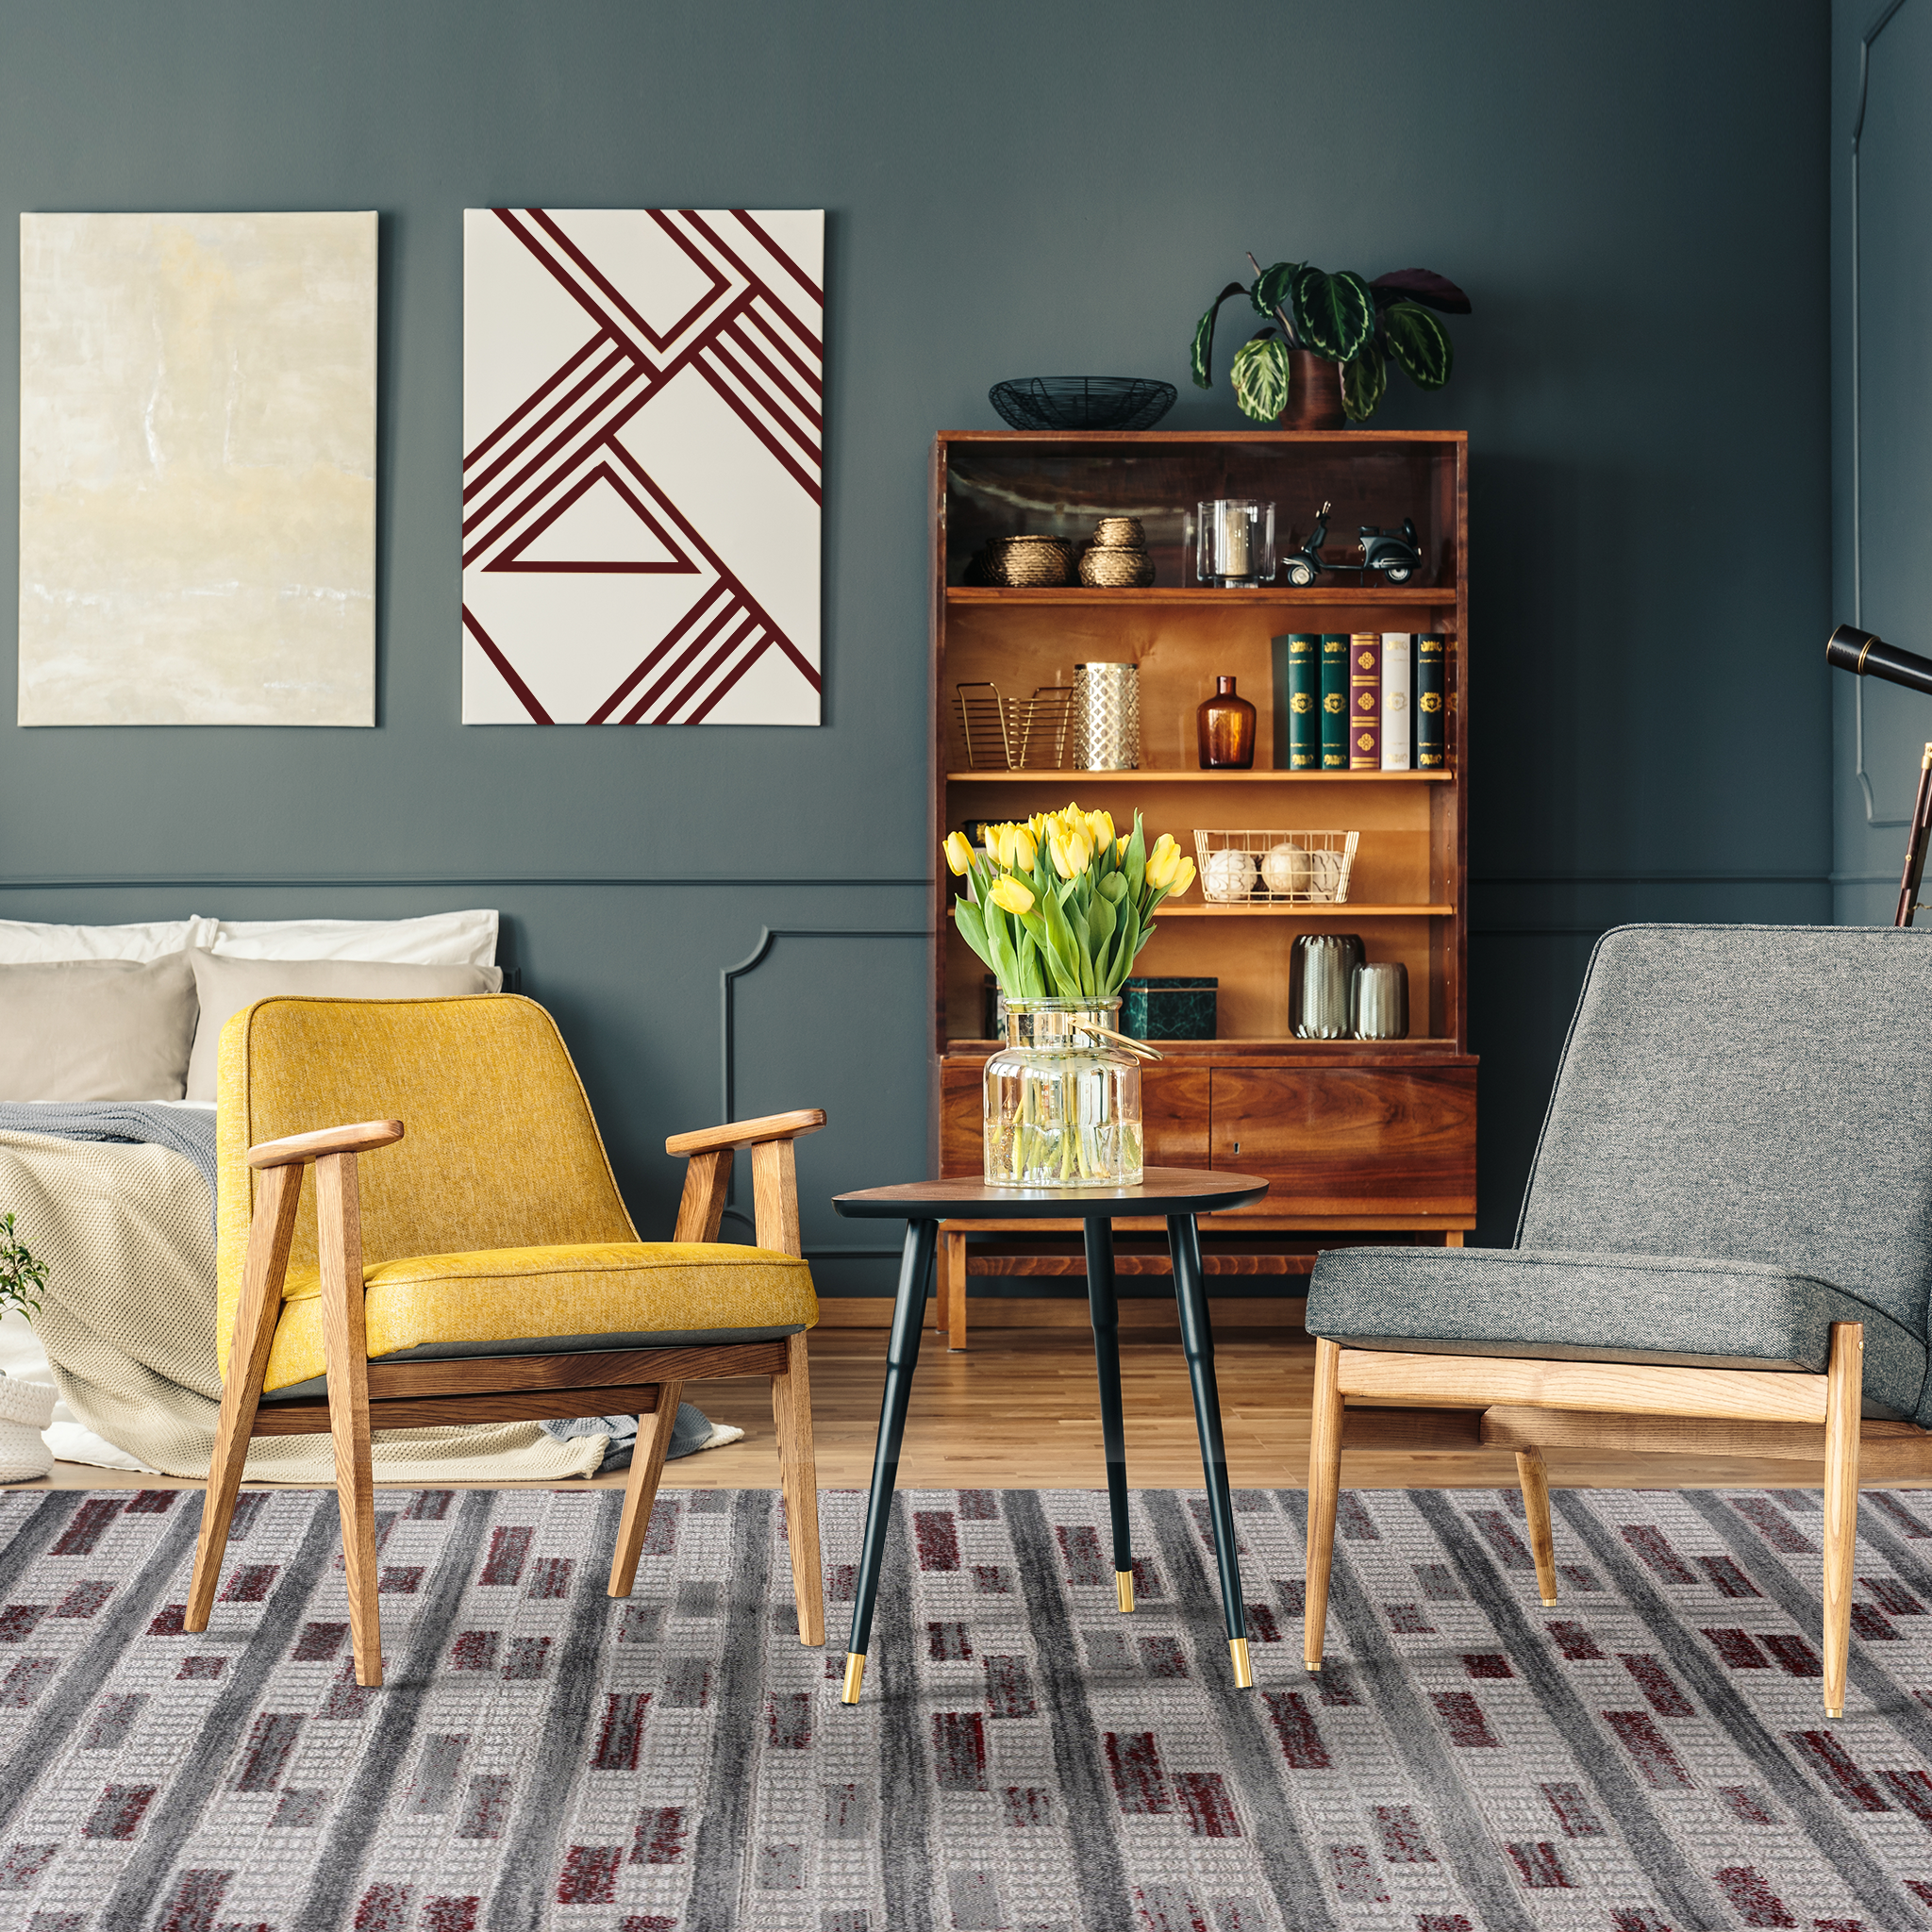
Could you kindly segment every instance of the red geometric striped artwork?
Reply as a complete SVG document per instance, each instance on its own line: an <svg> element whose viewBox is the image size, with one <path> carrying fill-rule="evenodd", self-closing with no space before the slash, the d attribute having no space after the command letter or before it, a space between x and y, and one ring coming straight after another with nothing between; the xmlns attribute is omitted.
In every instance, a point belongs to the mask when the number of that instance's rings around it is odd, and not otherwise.
<svg viewBox="0 0 1932 1932"><path fill-rule="evenodd" d="M819 724L824 299L822 210L466 209L464 244L463 719L466 724Z"/></svg>

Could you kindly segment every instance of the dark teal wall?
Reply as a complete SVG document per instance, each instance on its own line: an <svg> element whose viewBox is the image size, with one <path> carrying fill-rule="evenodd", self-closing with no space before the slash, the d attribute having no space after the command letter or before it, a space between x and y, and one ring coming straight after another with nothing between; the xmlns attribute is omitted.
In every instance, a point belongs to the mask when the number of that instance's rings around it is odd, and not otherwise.
<svg viewBox="0 0 1932 1932"><path fill-rule="evenodd" d="M1840 0L1834 5L1831 120L1834 613L1923 655L1932 655L1932 363L1926 353L1925 317L1932 293L1932 129L1924 109L1932 92L1932 5L1926 0ZM1835 677L1836 916L1840 924L1889 924L1893 916L1907 832L1924 746L1932 736L1932 702L1896 687Z"/></svg>
<svg viewBox="0 0 1932 1932"><path fill-rule="evenodd" d="M370 208L383 211L380 726L375 732L6 731L0 741L0 915L101 920L179 912L391 914L477 903L501 906L527 989L560 1012L641 1215L666 1215L675 1174L655 1145L720 1107L721 973L753 954L763 928L916 933L925 915L925 461L934 429L995 425L983 393L1000 376L1069 371L1183 375L1189 329L1246 249L1362 269L1436 266L1474 292L1449 391L1396 393L1381 422L1468 426L1473 442L1474 1032L1483 1055L1485 1239L1505 1239L1590 936L1620 918L1828 918L1829 747L1816 641L1826 612L1825 9L1822 0L1296 4L891 6L880 0L671 6L339 0L319 4L0 4L0 205L25 209ZM831 301L824 729L467 730L457 724L460 209L492 204L825 206ZM924 1166L924 945L914 938L782 939L739 987L739 1108L821 1103L836 1117L806 1163L808 1191L911 1176ZM1240 425L1226 390L1185 394L1168 427ZM821 1249L869 1245L811 1205L807 1240ZM835 1261L825 1287L885 1286L884 1264ZM0 300L0 363L13 358L11 271Z"/></svg>

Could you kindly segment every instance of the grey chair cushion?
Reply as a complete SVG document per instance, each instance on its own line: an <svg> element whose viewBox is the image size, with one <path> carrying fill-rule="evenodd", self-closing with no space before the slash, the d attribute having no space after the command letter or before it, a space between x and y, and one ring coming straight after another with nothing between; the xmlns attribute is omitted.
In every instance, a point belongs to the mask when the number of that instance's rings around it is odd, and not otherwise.
<svg viewBox="0 0 1932 1932"><path fill-rule="evenodd" d="M1400 1351L1822 1372L1827 1361L1831 1323L1862 1322L1865 1329L1865 1413L1932 1423L1932 1402L1926 1399L1927 1351L1923 1341L1879 1307L1817 1278L1762 1262L1637 1255L1514 1250L1357 1247L1322 1253L1310 1279L1306 1322L1309 1332L1339 1342Z"/></svg>
<svg viewBox="0 0 1932 1932"><path fill-rule="evenodd" d="M1644 925L1607 933L1595 951L1565 1049L1516 1238L1518 1248L1712 1257L1765 1263L1819 1279L1882 1308L1923 1341L1932 1283L1932 933L1924 929Z"/></svg>

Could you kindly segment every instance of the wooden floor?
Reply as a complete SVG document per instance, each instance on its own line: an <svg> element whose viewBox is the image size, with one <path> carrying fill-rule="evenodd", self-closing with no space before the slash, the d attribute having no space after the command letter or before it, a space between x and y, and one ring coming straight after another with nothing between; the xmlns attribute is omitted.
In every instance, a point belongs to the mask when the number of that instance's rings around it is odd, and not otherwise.
<svg viewBox="0 0 1932 1932"><path fill-rule="evenodd" d="M952 1354L929 1332L923 1347L899 1472L901 1487L1061 1488L1105 1485L1090 1338L1075 1326L1003 1330L976 1325L969 1353ZM1312 1345L1301 1329L1225 1328L1217 1340L1216 1357L1230 1478L1240 1488L1300 1487L1306 1483ZM1129 1477L1135 1487L1191 1487L1202 1479L1186 1371L1175 1332L1143 1328L1123 1339L1123 1370ZM825 1327L812 1337L811 1366L819 1482L825 1488L863 1488L870 1478L887 1338L882 1328ZM1551 1480L1560 1486L1629 1488L1815 1487L1822 1483L1822 1463L1549 1452ZM777 1465L767 1383L723 1380L688 1387L714 1420L744 1427L745 1441L668 1465L664 1484L674 1488L777 1487ZM1344 1454L1343 1485L1356 1488L1514 1486L1514 1457L1478 1448L1382 1446ZM17 1488L196 1487L171 1479L60 1464L46 1483ZM1408 1423L1383 1413L1377 1433L1406 1432ZM595 1479L598 1486L622 1485L622 1474Z"/></svg>

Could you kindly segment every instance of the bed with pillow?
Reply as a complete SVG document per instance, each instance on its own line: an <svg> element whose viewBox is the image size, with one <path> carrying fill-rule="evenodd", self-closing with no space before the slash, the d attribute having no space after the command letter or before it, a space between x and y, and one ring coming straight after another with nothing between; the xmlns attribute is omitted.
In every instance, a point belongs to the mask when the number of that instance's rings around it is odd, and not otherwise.
<svg viewBox="0 0 1932 1932"><path fill-rule="evenodd" d="M108 927L0 924L0 1207L50 1272L42 1307L30 1327L15 1314L0 1324L0 1368L17 1378L53 1383L62 1398L47 1440L60 1459L205 1477L222 1390L215 1350L214 1113L216 1041L230 1014L271 994L411 999L499 991L494 911L469 911L397 921L222 922L209 918ZM535 1423L377 1432L374 1454L379 1482L548 1480L622 1465L636 1429L633 1418L547 1425ZM334 1474L327 1437L260 1438L249 1452L250 1479L328 1484ZM695 1410L680 1415L673 1454L730 1439Z"/></svg>

